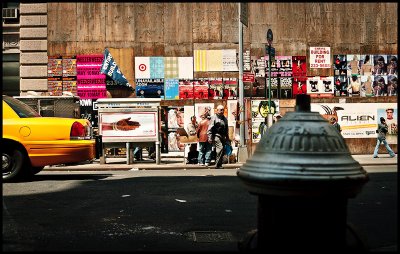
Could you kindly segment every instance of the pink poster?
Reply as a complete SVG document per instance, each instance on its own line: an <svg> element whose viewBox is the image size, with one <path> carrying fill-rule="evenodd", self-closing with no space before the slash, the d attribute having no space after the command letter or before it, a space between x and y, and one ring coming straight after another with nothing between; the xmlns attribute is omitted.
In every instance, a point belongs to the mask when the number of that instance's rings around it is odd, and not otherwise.
<svg viewBox="0 0 400 254"><path fill-rule="evenodd" d="M95 54L91 55L76 55L77 73L77 90L78 96L82 99L89 99L106 98L106 75L100 73L102 62L104 57L103 54Z"/></svg>

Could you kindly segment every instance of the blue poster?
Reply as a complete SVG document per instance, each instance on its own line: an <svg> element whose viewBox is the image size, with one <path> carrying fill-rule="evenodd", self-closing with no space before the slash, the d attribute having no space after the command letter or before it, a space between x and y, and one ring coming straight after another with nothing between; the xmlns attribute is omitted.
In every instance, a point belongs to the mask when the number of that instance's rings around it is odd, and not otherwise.
<svg viewBox="0 0 400 254"><path fill-rule="evenodd" d="M150 78L164 78L164 57L150 57Z"/></svg>
<svg viewBox="0 0 400 254"><path fill-rule="evenodd" d="M177 79L166 79L165 82L165 99L168 100L179 100L179 80Z"/></svg>
<svg viewBox="0 0 400 254"><path fill-rule="evenodd" d="M136 79L136 87L135 92L136 90L136 96L139 98L164 98L164 80L162 79Z"/></svg>
<svg viewBox="0 0 400 254"><path fill-rule="evenodd" d="M127 79L122 73L111 55L108 49L106 48L104 52L104 57L101 68L101 73L105 74L111 78L119 84L124 86L131 87Z"/></svg>

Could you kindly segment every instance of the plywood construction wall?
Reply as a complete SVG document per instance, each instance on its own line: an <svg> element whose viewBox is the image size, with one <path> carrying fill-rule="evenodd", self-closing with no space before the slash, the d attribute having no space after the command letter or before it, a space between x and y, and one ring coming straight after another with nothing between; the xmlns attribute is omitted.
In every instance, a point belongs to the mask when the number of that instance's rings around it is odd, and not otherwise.
<svg viewBox="0 0 400 254"><path fill-rule="evenodd" d="M112 49L112 54L122 71L133 85L133 67L134 56L193 56L193 49L238 49L238 3L202 2L152 3L122 2L124 3L48 2L48 55L68 55L102 53L106 47ZM315 46L331 47L332 54L397 54L398 32L398 4L393 2L367 3L263 3L248 3L248 15L249 25L243 29L244 48L251 48L251 55L259 57L265 55L266 31L272 29L274 36L273 45L276 49L276 55L309 55L308 48ZM332 76L332 69L309 69L307 75L312 76ZM121 53L116 51L129 48L129 54ZM222 75L237 76L239 73L228 73Z"/></svg>

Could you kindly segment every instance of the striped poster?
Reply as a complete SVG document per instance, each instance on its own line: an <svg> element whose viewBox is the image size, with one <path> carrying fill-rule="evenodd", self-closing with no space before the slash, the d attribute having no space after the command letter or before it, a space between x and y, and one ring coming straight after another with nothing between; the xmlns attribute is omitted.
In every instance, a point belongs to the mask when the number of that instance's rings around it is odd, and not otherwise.
<svg viewBox="0 0 400 254"><path fill-rule="evenodd" d="M203 71L207 71L207 50L194 50L194 71L199 72Z"/></svg>

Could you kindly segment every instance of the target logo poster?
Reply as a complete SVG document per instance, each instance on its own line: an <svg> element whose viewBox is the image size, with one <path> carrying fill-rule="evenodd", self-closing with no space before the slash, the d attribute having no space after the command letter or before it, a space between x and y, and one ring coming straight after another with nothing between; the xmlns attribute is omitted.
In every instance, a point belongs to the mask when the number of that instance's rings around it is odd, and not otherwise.
<svg viewBox="0 0 400 254"><path fill-rule="evenodd" d="M150 57L135 57L135 78L138 79L151 78L150 75Z"/></svg>

